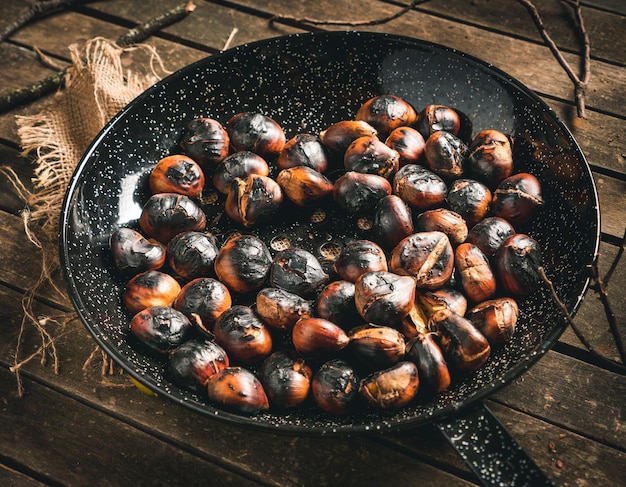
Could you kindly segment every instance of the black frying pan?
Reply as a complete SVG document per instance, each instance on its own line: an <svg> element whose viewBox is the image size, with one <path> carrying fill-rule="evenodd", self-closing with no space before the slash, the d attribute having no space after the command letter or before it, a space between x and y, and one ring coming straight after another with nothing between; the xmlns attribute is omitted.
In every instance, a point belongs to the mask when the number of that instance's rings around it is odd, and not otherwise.
<svg viewBox="0 0 626 487"><path fill-rule="evenodd" d="M526 480L547 481L482 404L482 400L529 369L555 342L568 325L545 289L521 300L518 327L510 344L494 350L488 362L472 375L456 381L450 389L433 399L417 402L398 411L360 411L345 417L330 417L309 406L284 413L269 412L250 417L215 408L204 397L179 388L166 377L163 363L136 350L127 339L128 316L120 302L124 284L111 264L107 240L115 227L135 225L147 196L145 182L151 167L162 157L176 151L183 124L195 116L208 116L224 123L238 111L261 111L279 122L289 138L300 132L317 133L337 121L352 118L359 105L372 96L389 92L405 99L418 109L430 103L450 105L465 115L467 135L490 127L514 135L516 171L532 172L542 183L545 205L529 227L516 229L530 234L542 247L546 271L571 314L576 312L589 285L585 266L591 263L599 245L599 216L597 195L589 166L568 129L537 95L504 73L464 53L413 39L376 33L338 32L302 34L276 38L234 48L190 65L153 86L122 110L101 132L84 155L69 186L63 207L60 228L60 255L71 298L83 322L98 344L130 375L149 388L196 411L216 419L262 429L297 434L334 434L395 431L435 421L485 483ZM324 245L369 236L352 219L331 210L323 222L310 220L308 210L256 230L269 244L273 238L284 238L319 255ZM215 231L223 236L232 228L226 217L213 222ZM467 432L476 432L489 442L466 442ZM208 214L216 216L215 208L207 207ZM484 446L494 446L492 453Z"/></svg>

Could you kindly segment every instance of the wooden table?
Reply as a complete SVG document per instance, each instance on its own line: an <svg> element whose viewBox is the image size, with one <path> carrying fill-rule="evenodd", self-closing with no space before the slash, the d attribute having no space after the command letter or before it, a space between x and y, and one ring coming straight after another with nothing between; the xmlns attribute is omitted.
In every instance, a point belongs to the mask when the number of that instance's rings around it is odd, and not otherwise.
<svg viewBox="0 0 626 487"><path fill-rule="evenodd" d="M0 220L3 249L0 258L0 485L384 485L462 485L478 483L478 479L433 426L382 436L339 438L298 437L252 431L197 415L167 399L143 394L116 370L102 374L102 357L88 362L95 345L85 329L75 321L61 330L51 321L49 330L67 332L55 342L60 362L57 374L50 358L42 365L38 356L20 368L25 395L18 397L16 378L11 371L23 313L22 300L39 275L39 250L28 241L21 221L22 199L6 178L0 176ZM626 6L620 0L587 0L582 10L592 47L591 76L587 96L587 120L576 118L572 84L544 43L525 9L514 1L431 0L387 23L352 28L398 33L446 45L479 57L514 76L542 96L571 129L591 164L599 193L602 213L600 271L606 273L621 244L626 218L626 54L623 34L626 30ZM569 328L551 351L519 379L491 397L486 403L542 470L556 485L620 485L626 478L626 379L620 371L595 359ZM231 45L313 29L302 22L285 20L270 24L269 19L276 15L333 19L365 20L388 16L409 2L368 0L345 2L325 0L306 2L235 0L197 1L197 9L186 18L149 38L171 71L220 50L232 34ZM69 64L68 45L99 36L115 39L130 27L180 3L174 0L132 2L113 0L80 3L25 26L0 45L4 66L0 72L0 92L27 85L56 71L39 62L34 47L62 65ZM49 95L0 115L0 163L14 169L29 188L33 169L32 157L22 157L14 116L37 113L51 102ZM565 3L551 0L537 3L549 31L565 57L577 70L580 47L571 10ZM597 350L615 361L620 359L597 295L591 290L574 321ZM36 316L61 317L71 311L71 305L46 284L34 295ZM621 262L610 281L609 295L620 331L626 336L626 307L624 303L626 268ZM24 327L20 359L36 352L42 341L33 326ZM26 9L23 2L0 1L0 28ZM342 29L346 26L321 25L318 29ZM63 287L60 275L54 281Z"/></svg>

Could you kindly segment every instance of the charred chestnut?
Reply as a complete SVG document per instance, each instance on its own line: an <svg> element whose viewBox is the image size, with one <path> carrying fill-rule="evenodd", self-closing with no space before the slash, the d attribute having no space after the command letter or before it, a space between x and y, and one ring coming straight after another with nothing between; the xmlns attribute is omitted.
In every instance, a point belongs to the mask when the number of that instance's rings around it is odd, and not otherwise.
<svg viewBox="0 0 626 487"><path fill-rule="evenodd" d="M168 374L178 385L196 392L205 388L209 377L229 366L229 359L224 349L212 341L205 340L191 339L182 344L173 350L170 354L167 369Z"/></svg>
<svg viewBox="0 0 626 487"><path fill-rule="evenodd" d="M293 167L302 166L309 167L321 173L325 172L328 167L329 161L329 157L328 150L319 137L311 134L298 134L287 142L279 154L276 162L279 169L285 169Z"/></svg>
<svg viewBox="0 0 626 487"><path fill-rule="evenodd" d="M384 197L392 193L392 188L390 182L384 177L374 174L369 174L352 171L348 171L337 179L334 184L333 194L333 198L337 206L349 213L366 213L373 210L379 201Z"/></svg>
<svg viewBox="0 0 626 487"><path fill-rule="evenodd" d="M204 187L205 179L204 173L199 164L189 157L184 155L170 155L161 159L152 170L149 177L149 187L152 194L163 193L176 193L185 195L191 198L200 198Z"/></svg>
<svg viewBox="0 0 626 487"><path fill-rule="evenodd" d="M150 197L144 206L139 220L139 224L142 232L149 237L153 237L160 242L166 244L177 234L187 231L201 231L205 229L206 223L206 216L201 208L188 196L174 193L158 193Z"/></svg>
<svg viewBox="0 0 626 487"><path fill-rule="evenodd" d="M272 353L272 338L268 329L250 307L243 305L235 305L222 313L216 321L213 330L216 342L225 349L230 359L234 362L244 365L252 365L260 362Z"/></svg>
<svg viewBox="0 0 626 487"><path fill-rule="evenodd" d="M260 369L260 379L269 401L271 407L279 409L285 409L292 408L299 405L308 398L310 389L312 374L311 368L300 358L293 358L285 353L279 351L273 353L265 359Z"/></svg>
<svg viewBox="0 0 626 487"><path fill-rule="evenodd" d="M286 142L285 135L282 128L275 120L264 114L253 112L243 112L235 115L228 120L225 127L229 135L231 146L237 151L247 150L255 153L265 158L273 158L277 156L283 148Z"/></svg>
<svg viewBox="0 0 626 487"><path fill-rule="evenodd" d="M420 132L426 141L434 132L441 131L445 131L456 135L460 132L461 124L461 119L457 111L450 107L443 105L432 104L424 107L419 113L416 123L416 127Z"/></svg>
<svg viewBox="0 0 626 487"><path fill-rule="evenodd" d="M408 164L401 168L395 175L393 179L393 193L399 196L412 208L419 210L426 210L440 206L445 200L448 189L447 185L442 178L431 171L420 165L414 164Z"/></svg>
<svg viewBox="0 0 626 487"><path fill-rule="evenodd" d="M467 239L468 233L467 223L462 216L455 212L446 208L438 208L422 212L415 220L415 229L418 231L439 231L445 233L448 237L452 245L456 246L462 243Z"/></svg>
<svg viewBox="0 0 626 487"><path fill-rule="evenodd" d="M503 297L482 302L470 310L466 316L472 323L487 339L491 345L500 345L505 343L510 340L515 330L518 316L518 306L516 301L510 297Z"/></svg>
<svg viewBox="0 0 626 487"><path fill-rule="evenodd" d="M494 192L493 199L492 210L495 215L505 219L514 224L527 222L534 214L539 207L543 205L541 184L535 176L529 173L519 173L509 177L502 181Z"/></svg>
<svg viewBox="0 0 626 487"><path fill-rule="evenodd" d="M493 189L503 180L510 176L513 170L512 139L508 136L501 132L496 130L483 130L476 135L472 141L469 148L469 153L467 158L469 169L475 177L489 187Z"/></svg>
<svg viewBox="0 0 626 487"><path fill-rule="evenodd" d="M218 252L216 240L212 234L205 232L190 231L181 233L170 240L167 246L167 255L168 263L175 273L185 278L190 279L207 276L213 274L214 262Z"/></svg>
<svg viewBox="0 0 626 487"><path fill-rule="evenodd" d="M210 400L217 405L226 407L237 411L243 413L252 415L269 408L269 404L267 396L259 379L251 372L245 368L228 366L209 378L207 382L207 393Z"/></svg>
<svg viewBox="0 0 626 487"><path fill-rule="evenodd" d="M260 156L250 151L238 151L228 156L217 165L213 173L212 180L213 185L221 194L228 194L232 187L233 181L238 178L244 180L251 174L255 174L265 176L269 176L269 167L266 161Z"/></svg>
<svg viewBox="0 0 626 487"><path fill-rule="evenodd" d="M243 234L233 237L222 245L215 260L214 269L219 280L227 286L231 291L239 293L248 293L261 289L265 283L272 264L272 257L265 243L256 236Z"/></svg>
<svg viewBox="0 0 626 487"><path fill-rule="evenodd" d="M319 172L307 166L297 166L281 170L276 177L276 181L288 199L299 206L311 206L320 204L333 195L334 185L328 178Z"/></svg>
<svg viewBox="0 0 626 487"><path fill-rule="evenodd" d="M315 402L322 410L330 414L339 415L347 414L352 408L354 401L358 394L360 380L352 366L345 361L340 359L334 359L326 362L321 366L313 376L311 385L312 395Z"/></svg>
<svg viewBox="0 0 626 487"><path fill-rule="evenodd" d="M337 280L330 283L323 288L318 295L315 305L315 310L316 316L331 321L346 330L350 329L362 323L362 319L357 311L354 298L355 290L354 283L344 280Z"/></svg>
<svg viewBox="0 0 626 487"><path fill-rule="evenodd" d="M459 276L463 290L470 301L477 303L491 298L496 293L496 280L493 273L488 259L482 251L475 245L467 242L458 246L455 253L455 263Z"/></svg>
<svg viewBox="0 0 626 487"><path fill-rule="evenodd" d="M381 247L376 243L369 240L361 239L348 242L342 249L334 264L334 269L338 276L343 280L349 281L354 283L361 275L367 272L388 270L386 257Z"/></svg>
<svg viewBox="0 0 626 487"><path fill-rule="evenodd" d="M427 166L432 172L447 180L458 178L463 176L465 169L464 167L468 149L467 145L459 138L450 132L442 131L436 131L426 140L424 153Z"/></svg>
<svg viewBox="0 0 626 487"><path fill-rule="evenodd" d="M438 311L444 309L449 309L453 312L462 316L467 312L467 299L463 293L453 288L441 288L433 291L419 290L416 294L416 302L424 312L425 316L430 317Z"/></svg>
<svg viewBox="0 0 626 487"><path fill-rule="evenodd" d="M213 119L204 117L200 117L190 120L184 127L183 134L180 145L186 155L195 160L201 167L209 172L221 161L228 155L230 147L230 141L229 136L225 128L217 121Z"/></svg>
<svg viewBox="0 0 626 487"><path fill-rule="evenodd" d="M184 314L194 323L200 328L200 331L206 334L210 334L216 320L227 310L232 306L232 297L227 287L216 279L208 277L201 277L193 280L185 284L177 296L173 303L173 307Z"/></svg>
<svg viewBox="0 0 626 487"><path fill-rule="evenodd" d="M158 270L163 266L166 260L166 247L159 242L146 239L142 234L130 228L120 227L113 231L109 239L109 244L116 267L121 271L130 274L134 274L148 270Z"/></svg>
<svg viewBox="0 0 626 487"><path fill-rule="evenodd" d="M360 394L372 408L387 410L397 409L407 405L415 398L419 387L419 378L417 366L413 362L407 361L402 361L385 370L378 371L366 377L361 381L359 390Z"/></svg>
<svg viewBox="0 0 626 487"><path fill-rule="evenodd" d="M256 312L265 323L272 328L282 330L291 330L296 322L301 318L311 316L313 312L313 302L291 292L278 288L268 287L258 291L255 302L256 306L255 308Z"/></svg>
<svg viewBox="0 0 626 487"><path fill-rule="evenodd" d="M138 274L132 277L127 284L123 296L123 302L126 308L131 314L135 314L144 309L153 306L170 306L177 296L181 289L181 287L177 280L169 274L156 270L150 270Z"/></svg>
<svg viewBox="0 0 626 487"><path fill-rule="evenodd" d="M346 150L344 154L344 167L346 171L354 171L363 173L374 174L387 178L391 177L399 168L399 153L386 145L375 136L365 136L354 140Z"/></svg>
<svg viewBox="0 0 626 487"><path fill-rule="evenodd" d="M397 245L401 240L413 233L414 228L411 210L402 198L396 195L392 194L382 198L378 203L376 207L372 224L372 231L376 240L386 249L391 249Z"/></svg>
<svg viewBox="0 0 626 487"><path fill-rule="evenodd" d="M399 153L399 166L402 167L407 164L418 164L422 162L424 153L425 141L419 131L407 126L403 126L394 129L385 140L385 144Z"/></svg>
<svg viewBox="0 0 626 487"><path fill-rule="evenodd" d="M492 200L492 194L488 187L478 181L471 179L457 179L451 183L446 199L451 210L456 212L466 221L469 228L471 228L488 214Z"/></svg>
<svg viewBox="0 0 626 487"><path fill-rule="evenodd" d="M507 293L514 295L527 295L537 290L543 281L538 269L542 264L542 256L539 244L530 236L523 234L514 234L506 239L495 255L495 270L500 282Z"/></svg>
<svg viewBox="0 0 626 487"><path fill-rule="evenodd" d="M276 214L282 203L283 199L283 194L281 189L277 182L269 177L256 174L251 174L243 179L236 178L232 183L224 205L224 209L227 215L234 221L241 224L245 227L249 228L264 222Z"/></svg>
<svg viewBox="0 0 626 487"><path fill-rule="evenodd" d="M382 325L397 324L407 315L412 307L415 294L415 280L411 277L384 271L376 271L363 274L355 281L355 302L357 310L363 319L367 322Z"/></svg>
<svg viewBox="0 0 626 487"><path fill-rule="evenodd" d="M348 349L352 357L367 369L372 370L377 370L389 367L399 362L404 358L406 350L405 338L399 331L388 326L376 326L367 324L353 329L349 334L350 343Z"/></svg>
<svg viewBox="0 0 626 487"><path fill-rule="evenodd" d="M515 233L513 226L505 219L498 217L487 217L474 225L468 234L467 241L479 247L485 255L489 258L493 257L501 245L507 238Z"/></svg>
<svg viewBox="0 0 626 487"><path fill-rule="evenodd" d="M440 393L447 389L451 383L451 379L450 372L442 352L438 344L436 333L426 333L418 336L410 340L407 344L407 358L416 364L418 369L420 381L420 390L425 390L430 393Z"/></svg>
<svg viewBox="0 0 626 487"><path fill-rule="evenodd" d="M360 137L367 136L377 136L377 130L366 122L357 120L343 120L333 124L321 132L319 136L322 142L330 151L343 154L352 143L352 142Z"/></svg>
<svg viewBox="0 0 626 487"><path fill-rule="evenodd" d="M349 342L348 336L342 328L335 324L322 318L312 317L307 318L302 318L296 322L292 330L292 341L295 349L303 358L317 358L335 354L345 348Z"/></svg>
<svg viewBox="0 0 626 487"><path fill-rule="evenodd" d="M411 104L397 96L389 94L385 94L370 98L358 108L355 119L365 121L375 128L381 136L387 136L393 130L398 127L411 125L417 120L417 113Z"/></svg>
<svg viewBox="0 0 626 487"><path fill-rule="evenodd" d="M305 249L293 247L277 253L270 267L270 284L274 287L278 287L298 295L305 297L312 295L316 290L325 285L329 277L324 271L321 265L316 257Z"/></svg>
<svg viewBox="0 0 626 487"><path fill-rule="evenodd" d="M190 338L192 330L192 325L185 315L174 309L168 306L151 306L134 315L130 323L130 331L132 335L151 350L163 354L165 354L179 346Z"/></svg>

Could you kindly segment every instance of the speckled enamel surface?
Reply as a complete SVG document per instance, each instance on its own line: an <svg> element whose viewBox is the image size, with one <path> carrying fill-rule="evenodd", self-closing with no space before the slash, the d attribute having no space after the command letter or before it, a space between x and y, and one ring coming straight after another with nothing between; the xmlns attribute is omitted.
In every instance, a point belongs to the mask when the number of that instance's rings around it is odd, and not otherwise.
<svg viewBox="0 0 626 487"><path fill-rule="evenodd" d="M60 233L61 258L71 296L77 311L94 338L127 372L152 389L199 412L226 420L276 430L321 434L390 430L421 424L454 412L467 403L482 399L524 372L551 347L567 324L544 289L520 301L520 320L512 342L495 350L486 364L470 376L456 381L450 389L433 400L423 400L395 412L360 411L345 417L332 417L307 407L284 413L266 413L250 417L216 409L202 397L173 385L164 373L164 362L144 355L130 344L127 336L129 317L120 304L124 283L113 267L108 247L109 236L117 226L134 226L147 197L146 182L150 169L162 157L176 151L184 122L196 116L209 116L223 123L240 111L259 111L279 121L289 139L300 132L317 133L336 121L352 118L360 104L375 94L392 93L409 101L418 111L428 103L451 105L464 115L466 139L483 129L495 128L515 136L515 170L533 173L542 182L545 204L530 226L516 229L534 237L542 246L546 271L569 309L575 312L588 286L585 266L591 262L598 246L599 223L597 195L588 165L568 130L536 95L505 74L476 59L450 49L392 35L352 32L300 34L237 47L184 68L142 94L108 124L85 154L70 185L63 210ZM353 221L332 212L321 222L310 213L304 212L274 221L259 233L269 242L286 237L319 255L324 245L368 234Z"/></svg>

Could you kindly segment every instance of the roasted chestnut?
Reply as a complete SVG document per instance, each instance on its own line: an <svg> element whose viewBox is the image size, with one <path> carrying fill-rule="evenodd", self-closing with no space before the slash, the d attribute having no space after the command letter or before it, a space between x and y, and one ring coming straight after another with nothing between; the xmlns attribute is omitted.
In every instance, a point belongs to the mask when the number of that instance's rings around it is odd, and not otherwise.
<svg viewBox="0 0 626 487"><path fill-rule="evenodd" d="M392 250L389 262L390 271L407 276L415 277L417 287L432 290L442 287L450 280L454 267L454 252L449 239L445 233L437 231L417 232L405 238Z"/></svg>
<svg viewBox="0 0 626 487"><path fill-rule="evenodd" d="M471 228L481 220L486 217L489 212L492 199L492 194L488 187L478 181L471 179L462 178L456 180L451 183L446 199L448 205L451 210L457 213L467 222L468 228Z"/></svg>
<svg viewBox="0 0 626 487"><path fill-rule="evenodd" d="M228 193L224 206L225 213L234 221L248 228L265 222L276 214L283 201L283 193L277 182L269 177L256 174L250 174L243 179L235 178Z"/></svg>
<svg viewBox="0 0 626 487"><path fill-rule="evenodd" d="M148 270L157 270L164 266L166 259L166 246L161 243L154 240L148 240L139 232L130 228L120 227L113 231L109 239L109 244L116 267L121 271L128 274L134 274Z"/></svg>
<svg viewBox="0 0 626 487"><path fill-rule="evenodd" d="M441 131L449 132L455 135L459 134L461 126L461 119L459 113L452 108L444 105L431 104L426 106L418 113L418 117L415 125L426 141L434 132Z"/></svg>
<svg viewBox="0 0 626 487"><path fill-rule="evenodd" d="M238 178L244 180L251 174L257 174L263 176L268 176L270 171L267 163L264 158L250 151L238 151L228 156L215 167L212 178L213 187L223 194L228 194L232 187L233 181Z"/></svg>
<svg viewBox="0 0 626 487"><path fill-rule="evenodd" d="M470 320L475 327L487 338L491 345L500 345L505 343L510 340L515 330L518 316L518 306L516 301L510 297L503 297L485 301L475 306L466 314L466 318Z"/></svg>
<svg viewBox="0 0 626 487"><path fill-rule="evenodd" d="M275 120L268 116L257 112L241 112L231 117L227 122L225 127L229 135L231 146L237 151L247 150L255 153L265 158L273 158L277 156L283 148L286 142L285 134L282 128Z"/></svg>
<svg viewBox="0 0 626 487"><path fill-rule="evenodd" d="M503 180L510 176L513 170L512 139L505 134L497 130L483 130L476 135L469 146L469 152L467 158L467 163L472 174L477 179L493 189Z"/></svg>
<svg viewBox="0 0 626 487"><path fill-rule="evenodd" d="M130 332L141 343L151 350L164 355L179 346L190 338L193 328L192 324L184 314L168 306L153 306L146 308L134 315L130 322Z"/></svg>
<svg viewBox="0 0 626 487"><path fill-rule="evenodd" d="M413 305L415 294L415 279L406 275L399 275L391 272L381 271L372 271L362 275L355 281L355 302L357 310L363 319L367 322L382 325L391 325L398 324L409 312Z"/></svg>
<svg viewBox="0 0 626 487"><path fill-rule="evenodd" d="M494 258L496 274L502 286L507 293L513 295L527 295L537 290L543 281L538 269L542 264L542 256L540 247L537 241L525 234L514 234L507 238L498 250Z"/></svg>
<svg viewBox="0 0 626 487"><path fill-rule="evenodd" d="M421 290L416 291L416 302L423 311L425 316L429 317L441 309L449 309L455 313L462 316L466 313L468 304L467 299L463 293L453 288L441 288L433 291Z"/></svg>
<svg viewBox="0 0 626 487"><path fill-rule="evenodd" d="M364 378L360 383L359 392L369 405L374 408L387 410L396 409L403 407L410 403L416 396L419 386L419 379L418 368L413 362L407 361L402 361L389 368L375 372Z"/></svg>
<svg viewBox="0 0 626 487"><path fill-rule="evenodd" d="M321 132L319 136L324 145L332 152L343 154L351 144L355 140L360 137L367 136L377 136L377 130L366 122L358 120L342 120L331 125Z"/></svg>
<svg viewBox="0 0 626 487"><path fill-rule="evenodd" d="M295 247L291 247L277 253L270 267L269 281L272 286L281 288L304 297L310 296L317 290L327 283L329 277L324 270L316 257L311 253L304 249Z"/></svg>
<svg viewBox="0 0 626 487"><path fill-rule="evenodd" d="M376 243L370 240L362 239L350 241L343 247L334 263L334 269L340 279L352 282L354 283L361 275L367 272L388 270L387 261L385 254L381 247Z"/></svg>
<svg viewBox="0 0 626 487"><path fill-rule="evenodd" d="M438 131L429 136L425 144L424 154L428 169L446 180L450 180L462 177L465 171L465 164L468 148L466 144L459 138L450 132L444 131Z"/></svg>
<svg viewBox="0 0 626 487"><path fill-rule="evenodd" d="M423 212L416 217L415 222L415 229L418 231L439 231L445 233L448 237L452 245L456 246L462 243L467 239L468 233L468 227L466 222L462 216L455 212L446 208L438 208Z"/></svg>
<svg viewBox="0 0 626 487"><path fill-rule="evenodd" d="M333 196L334 184L325 176L319 172L307 166L297 166L281 170L276 177L276 181L289 200L299 206L310 206L322 204L325 200L329 199Z"/></svg>
<svg viewBox="0 0 626 487"><path fill-rule="evenodd" d="M411 210L402 198L396 195L392 194L384 197L379 201L375 209L374 217L372 223L372 231L377 242L386 249L391 249L397 245L401 240L413 233L414 228Z"/></svg>
<svg viewBox="0 0 626 487"><path fill-rule="evenodd" d="M419 210L425 210L434 208L440 206L445 200L448 189L447 185L442 178L431 171L420 165L414 164L407 164L396 173L393 179L393 193L399 196L412 208Z"/></svg>
<svg viewBox="0 0 626 487"><path fill-rule="evenodd" d="M358 393L360 380L358 375L349 363L341 359L333 359L322 364L312 378L311 387L312 395L315 402L322 410L330 414L339 415L345 415L351 410Z"/></svg>
<svg viewBox="0 0 626 487"><path fill-rule="evenodd" d="M219 250L214 263L214 269L219 280L223 283L232 291L238 293L246 293L257 291L263 287L269 274L272 263L272 256L264 242L254 235L241 234L231 238L225 242Z"/></svg>
<svg viewBox="0 0 626 487"><path fill-rule="evenodd" d="M204 117L199 117L191 120L185 124L180 145L186 155L192 158L205 170L209 172L228 155L230 147L230 141L229 136L225 128L217 121L213 119Z"/></svg>
<svg viewBox="0 0 626 487"><path fill-rule="evenodd" d="M362 319L356 308L354 296L355 290L354 283L346 280L336 280L326 285L320 292L317 297L315 304L315 312L316 316L331 321L346 330L348 330L362 323Z"/></svg>
<svg viewBox="0 0 626 487"><path fill-rule="evenodd" d="M411 339L406 346L407 350L406 357L417 365L420 381L420 391L425 391L431 394L443 392L450 386L451 382L450 372L442 352L438 344L437 335L434 333L425 333Z"/></svg>
<svg viewBox="0 0 626 487"><path fill-rule="evenodd" d="M279 169L286 169L291 167L302 166L309 167L321 173L325 172L328 167L329 161L329 155L326 147L318 136L311 134L298 134L287 142L278 156L276 163Z"/></svg>
<svg viewBox="0 0 626 487"><path fill-rule="evenodd" d="M394 129L385 140L385 144L399 153L399 166L402 167L407 164L418 164L422 162L424 153L425 141L420 132L413 128L407 126L403 126Z"/></svg>
<svg viewBox="0 0 626 487"><path fill-rule="evenodd" d="M175 193L158 193L150 197L143 207L139 222L140 229L146 236L154 238L160 242L166 244L177 234L187 231L201 231L205 229L206 223L206 216L202 209L192 199L187 196Z"/></svg>
<svg viewBox="0 0 626 487"><path fill-rule="evenodd" d="M218 248L215 238L212 234L205 232L190 231L181 233L172 238L167 245L167 255L168 263L174 272L180 276L189 279L213 275L214 262L218 252Z"/></svg>
<svg viewBox="0 0 626 487"><path fill-rule="evenodd" d="M496 280L493 273L488 259L482 251L475 245L467 242L458 246L455 252L455 263L462 287L467 298L474 303L484 301L492 297L496 291Z"/></svg>
<svg viewBox="0 0 626 487"><path fill-rule="evenodd" d="M173 302L181 290L181 286L175 278L168 274L157 270L150 270L138 274L134 276L127 282L123 296L123 302L127 310L133 315L146 308L153 306L170 306Z"/></svg>
<svg viewBox="0 0 626 487"><path fill-rule="evenodd" d="M367 213L373 210L379 201L384 197L392 193L392 188L390 182L384 177L374 174L369 174L352 171L348 171L337 179L334 184L333 194L333 198L338 207L349 213Z"/></svg>
<svg viewBox="0 0 626 487"><path fill-rule="evenodd" d="M256 306L255 311L264 322L272 328L282 330L291 330L296 322L301 318L312 316L314 305L313 301L308 300L298 295L279 288L268 287L260 290L257 294L255 302Z"/></svg>
<svg viewBox="0 0 626 487"><path fill-rule="evenodd" d="M204 173L199 164L190 157L178 154L164 157L158 161L156 165L151 171L149 178L149 188L152 194L163 193L176 193L185 195L191 198L199 198L202 194L205 182L205 178Z"/></svg>
<svg viewBox="0 0 626 487"><path fill-rule="evenodd" d="M403 99L397 96L389 94L383 94L371 98L361 105L355 114L355 119L365 121L375 128L381 137L387 137L392 130L398 127L411 125L417 120L417 114L413 106Z"/></svg>
<svg viewBox="0 0 626 487"><path fill-rule="evenodd" d="M182 312L206 334L210 334L216 320L227 310L232 306L232 297L227 287L222 283L216 279L209 277L201 277L192 280L184 285L174 301L172 306L177 310Z"/></svg>
<svg viewBox="0 0 626 487"><path fill-rule="evenodd" d="M260 380L251 372L247 368L230 366L223 369L209 378L207 382L207 393L210 401L220 406L235 410L239 412L252 415L269 408L269 401Z"/></svg>
<svg viewBox="0 0 626 487"><path fill-rule="evenodd" d="M493 195L492 211L497 216L505 219L514 224L525 223L531 218L539 207L543 205L541 184L535 176L529 173L517 173L503 180L498 186Z"/></svg>
<svg viewBox="0 0 626 487"><path fill-rule="evenodd" d="M479 247L488 258L492 258L502 244L507 238L515 233L514 227L506 219L491 216L487 217L475 224L469 232L467 238L467 242L471 243Z"/></svg>
<svg viewBox="0 0 626 487"><path fill-rule="evenodd" d="M335 324L322 318L312 317L307 318L302 318L296 322L292 330L292 339L293 345L298 354L305 358L318 358L333 355L345 348L349 342L348 336L342 328Z"/></svg>
<svg viewBox="0 0 626 487"><path fill-rule="evenodd" d="M182 344L170 352L167 368L167 372L174 382L187 389L197 392L205 388L209 377L229 366L229 360L225 350L213 341L196 339L190 339Z"/></svg>
<svg viewBox="0 0 626 487"><path fill-rule="evenodd" d="M421 291L416 289L416 296L413 305L408 313L397 327L407 339L411 339L428 332L428 316L425 310L423 309L418 300L418 296Z"/></svg>
<svg viewBox="0 0 626 487"><path fill-rule="evenodd" d="M354 328L349 334L349 343L348 350L355 361L362 365L364 369L372 371L390 367L403 359L406 351L406 347L404 335L394 328L387 326L377 326L369 324Z"/></svg>
<svg viewBox="0 0 626 487"><path fill-rule="evenodd" d="M292 408L299 405L307 399L310 389L312 374L312 369L300 358L294 358L281 351L276 351L264 360L260 369L260 380L263 386L271 407L279 409L285 409Z"/></svg>
<svg viewBox="0 0 626 487"><path fill-rule="evenodd" d="M344 167L346 171L354 171L363 173L374 174L387 178L392 177L397 171L399 167L399 156L398 152L388 146L375 136L364 136L354 140L346 150L344 154Z"/></svg>
<svg viewBox="0 0 626 487"><path fill-rule="evenodd" d="M250 365L259 363L272 353L272 338L268 329L250 307L243 305L234 305L222 313L216 321L213 330L215 341L225 349L232 362L244 365Z"/></svg>

